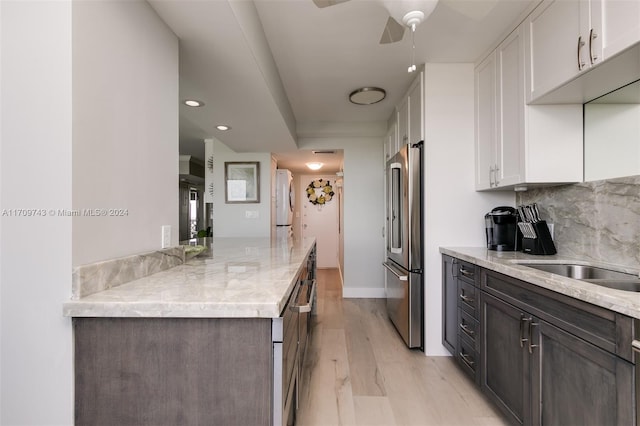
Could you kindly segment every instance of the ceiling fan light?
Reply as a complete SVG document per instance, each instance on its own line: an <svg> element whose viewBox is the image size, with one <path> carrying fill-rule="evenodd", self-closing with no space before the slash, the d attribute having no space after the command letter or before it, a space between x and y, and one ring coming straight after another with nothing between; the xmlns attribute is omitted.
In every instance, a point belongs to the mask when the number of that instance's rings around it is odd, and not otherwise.
<svg viewBox="0 0 640 426"><path fill-rule="evenodd" d="M376 87L364 87L355 90L349 94L349 100L353 103L359 105L369 105L377 103L383 100L386 96L386 92L384 89Z"/></svg>
<svg viewBox="0 0 640 426"><path fill-rule="evenodd" d="M418 25L428 18L435 8L439 0L384 0L383 3L390 16L394 18L398 23L402 23L408 27L412 28L412 25ZM409 16L415 12L420 12L423 14L419 19L417 15Z"/></svg>

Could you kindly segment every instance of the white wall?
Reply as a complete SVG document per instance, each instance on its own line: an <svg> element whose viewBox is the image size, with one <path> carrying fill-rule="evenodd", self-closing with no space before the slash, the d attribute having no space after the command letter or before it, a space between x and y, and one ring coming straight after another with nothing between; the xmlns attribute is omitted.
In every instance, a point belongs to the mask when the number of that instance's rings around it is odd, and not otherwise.
<svg viewBox="0 0 640 426"><path fill-rule="evenodd" d="M145 2L0 2L1 80L1 209L44 209L47 217L12 217L10 212L1 217L0 262L1 367L0 423L8 425L73 425L73 365L71 320L62 316L62 303L71 296L71 274L73 265L160 248L160 224L174 225L174 239L177 243L178 123L178 47L176 39ZM64 217L57 212L74 208L123 208L129 211L125 217Z"/></svg>
<svg viewBox="0 0 640 426"><path fill-rule="evenodd" d="M161 248L161 225L172 225L172 244L177 245L178 238L178 40L146 2L79 1L73 4L73 208L127 209L126 216L102 217L75 217L73 221L73 265L78 265Z"/></svg>
<svg viewBox="0 0 640 426"><path fill-rule="evenodd" d="M71 219L48 214L49 209L71 207L71 148L72 128L71 79L72 75L71 26L71 3L66 1L46 2L1 1L0 6L0 74L1 78L0 207L5 214L1 216L0 259L0 414L0 425L71 425L73 421L73 387L71 321L62 316L62 302L71 296ZM43 209L47 216L17 217L11 215L12 209Z"/></svg>
<svg viewBox="0 0 640 426"><path fill-rule="evenodd" d="M640 174L640 113L640 105L630 104L595 104L587 104L584 109L584 158L585 181L589 181L636 175Z"/></svg>
<svg viewBox="0 0 640 426"><path fill-rule="evenodd" d="M344 259L343 296L347 298L370 297L384 297L384 274L382 264L385 252L382 230L384 225L384 201L383 192L384 184L383 137L310 137L300 138L298 144L301 149L344 149L343 201L344 209Z"/></svg>
<svg viewBox="0 0 640 426"><path fill-rule="evenodd" d="M426 165L425 188L426 205L425 210L425 351L427 355L450 355L442 345L442 277L440 247L484 246L486 242L484 231L484 214L497 205L515 205L515 196L513 192L475 192L474 173L475 169L474 150L474 69L472 64L425 64L425 161Z"/></svg>
<svg viewBox="0 0 640 426"><path fill-rule="evenodd" d="M217 139L213 139L213 155L214 161L213 180L214 184L213 207L213 237L269 237L271 232L271 153L237 153L233 151ZM225 204L225 180L224 162L238 162L236 161L260 162L260 203ZM246 212L258 212L258 218L246 218Z"/></svg>

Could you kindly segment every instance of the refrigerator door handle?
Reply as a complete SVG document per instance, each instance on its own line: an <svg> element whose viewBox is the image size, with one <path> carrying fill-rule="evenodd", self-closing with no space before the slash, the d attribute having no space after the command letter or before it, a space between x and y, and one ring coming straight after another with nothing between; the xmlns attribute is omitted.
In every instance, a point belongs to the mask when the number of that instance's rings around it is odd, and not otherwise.
<svg viewBox="0 0 640 426"><path fill-rule="evenodd" d="M408 279L408 274L404 274L402 271L398 271L398 268L386 262L385 261L382 265L400 280L403 281L407 281Z"/></svg>

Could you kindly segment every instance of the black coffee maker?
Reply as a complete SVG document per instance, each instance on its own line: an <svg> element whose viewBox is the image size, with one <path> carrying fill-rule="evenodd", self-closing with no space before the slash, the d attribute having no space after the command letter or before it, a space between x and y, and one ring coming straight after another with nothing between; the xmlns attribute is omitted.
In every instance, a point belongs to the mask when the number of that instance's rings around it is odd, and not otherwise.
<svg viewBox="0 0 640 426"><path fill-rule="evenodd" d="M485 220L487 247L489 250L504 251L515 251L520 249L521 241L520 243L521 235L517 227L518 215L516 208L505 206L500 206L493 209L485 215Z"/></svg>

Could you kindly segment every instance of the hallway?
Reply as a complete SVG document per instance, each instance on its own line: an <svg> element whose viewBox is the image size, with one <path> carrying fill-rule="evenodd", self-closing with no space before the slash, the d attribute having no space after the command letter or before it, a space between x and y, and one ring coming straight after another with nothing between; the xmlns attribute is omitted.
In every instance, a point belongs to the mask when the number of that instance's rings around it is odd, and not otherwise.
<svg viewBox="0 0 640 426"><path fill-rule="evenodd" d="M399 425L505 425L506 423L491 403L486 400L449 357L426 357L418 350L408 350L387 317L384 299L343 299L338 269L318 269L318 313L311 344L308 348L304 381L306 385L301 398L297 426L321 426L354 425L363 426L382 425L386 426Z"/></svg>

